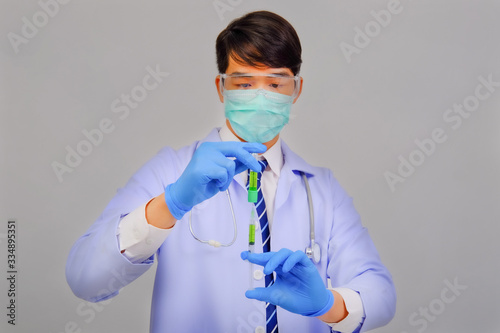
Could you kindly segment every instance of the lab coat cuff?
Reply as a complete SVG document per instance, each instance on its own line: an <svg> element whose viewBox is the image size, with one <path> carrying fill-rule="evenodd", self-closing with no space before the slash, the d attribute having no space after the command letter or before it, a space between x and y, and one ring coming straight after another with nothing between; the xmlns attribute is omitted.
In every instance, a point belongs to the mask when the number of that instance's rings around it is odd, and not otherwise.
<svg viewBox="0 0 500 333"><path fill-rule="evenodd" d="M118 225L118 239L120 246L120 251L124 251L123 254L131 263L141 263L154 255L154 254L166 239L172 230L172 228L166 229L158 228L148 223L146 219L146 204L142 205L123 218Z"/></svg>
<svg viewBox="0 0 500 333"><path fill-rule="evenodd" d="M365 317L364 310L362 302L361 297L357 292L351 289L347 288L333 288L329 290L335 291L341 295L344 301L348 314L343 320L337 323L326 323L331 327L334 332L346 333L350 333L355 331L362 323Z"/></svg>

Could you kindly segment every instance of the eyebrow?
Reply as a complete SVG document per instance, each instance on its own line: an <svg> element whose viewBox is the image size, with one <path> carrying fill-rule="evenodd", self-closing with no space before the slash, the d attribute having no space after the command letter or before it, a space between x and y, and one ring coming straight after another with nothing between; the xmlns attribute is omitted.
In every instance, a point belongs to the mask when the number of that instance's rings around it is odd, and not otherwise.
<svg viewBox="0 0 500 333"><path fill-rule="evenodd" d="M254 76L253 73L245 73L237 71L235 72L229 73L229 75L240 75L248 77L252 77ZM285 71L278 71L280 72L273 73L269 73L267 74L282 76L290 77L289 73Z"/></svg>

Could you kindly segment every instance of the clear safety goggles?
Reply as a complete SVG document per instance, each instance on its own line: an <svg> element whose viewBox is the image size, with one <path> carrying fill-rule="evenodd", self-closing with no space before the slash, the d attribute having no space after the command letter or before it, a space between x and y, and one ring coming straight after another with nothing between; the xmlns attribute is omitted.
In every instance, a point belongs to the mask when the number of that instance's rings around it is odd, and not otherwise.
<svg viewBox="0 0 500 333"><path fill-rule="evenodd" d="M226 90L250 90L261 89L294 97L296 97L300 89L300 76L289 76L278 74L271 74L250 73L246 74L220 74L220 85L222 94Z"/></svg>

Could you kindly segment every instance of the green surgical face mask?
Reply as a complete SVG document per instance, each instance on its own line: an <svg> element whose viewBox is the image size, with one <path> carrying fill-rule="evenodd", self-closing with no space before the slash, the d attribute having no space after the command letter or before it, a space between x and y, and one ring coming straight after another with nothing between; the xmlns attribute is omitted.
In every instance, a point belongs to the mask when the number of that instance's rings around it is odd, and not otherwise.
<svg viewBox="0 0 500 333"><path fill-rule="evenodd" d="M279 134L282 129L289 121L290 110L293 103L293 97L278 93L268 91L263 89L245 90L238 89L236 90L224 90L225 117L230 121L231 126L238 136L248 142L253 142L264 143L270 141Z"/></svg>

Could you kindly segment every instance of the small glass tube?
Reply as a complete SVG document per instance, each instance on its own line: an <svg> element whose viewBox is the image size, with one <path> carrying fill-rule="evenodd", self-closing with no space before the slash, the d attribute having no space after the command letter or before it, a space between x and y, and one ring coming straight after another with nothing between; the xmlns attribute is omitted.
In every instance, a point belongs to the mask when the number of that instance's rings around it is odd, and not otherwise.
<svg viewBox="0 0 500 333"><path fill-rule="evenodd" d="M257 176L258 178L257 172L253 171L250 170L249 179L248 199L248 202L256 203L257 201L258 196L257 181Z"/></svg>

